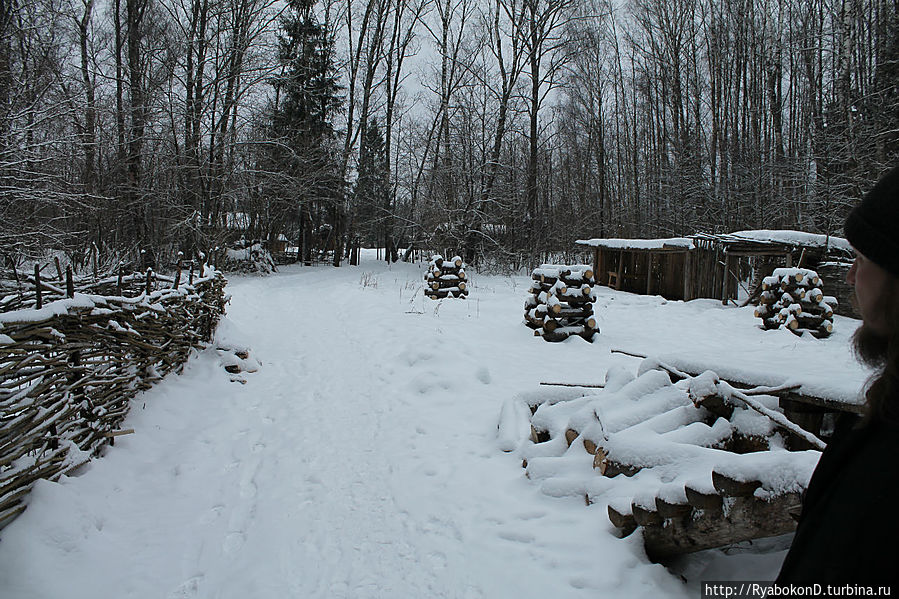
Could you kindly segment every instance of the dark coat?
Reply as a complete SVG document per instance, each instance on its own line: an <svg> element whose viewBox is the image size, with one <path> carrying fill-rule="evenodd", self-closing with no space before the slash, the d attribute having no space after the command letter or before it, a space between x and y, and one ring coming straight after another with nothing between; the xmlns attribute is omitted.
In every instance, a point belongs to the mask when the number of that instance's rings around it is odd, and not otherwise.
<svg viewBox="0 0 899 599"><path fill-rule="evenodd" d="M858 417L844 416L838 420L836 429L811 478L804 500L796 534L778 577L780 583L872 583L891 584L899 591L899 429L879 423L863 424Z"/></svg>

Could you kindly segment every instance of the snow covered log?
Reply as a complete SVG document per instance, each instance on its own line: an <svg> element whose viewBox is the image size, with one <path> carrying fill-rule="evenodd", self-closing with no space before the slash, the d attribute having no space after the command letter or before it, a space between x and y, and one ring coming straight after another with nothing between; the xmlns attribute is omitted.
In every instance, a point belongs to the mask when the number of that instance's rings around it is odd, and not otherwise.
<svg viewBox="0 0 899 599"><path fill-rule="evenodd" d="M522 448L529 478L551 479L553 471L580 454L584 462L563 467L559 474L566 480L555 485L586 488L587 504L597 501L602 488L614 496L608 503L608 517L621 538L642 527L646 551L654 560L664 559L687 552L788 532L796 525L788 509L796 505L820 456L819 445L814 450L796 450L792 441L797 426L785 419L774 392L790 390L788 386L738 389L709 370L697 376L680 372L675 383L657 360L646 359L635 376L610 369L600 390L563 402L538 404L531 417L533 443ZM571 485L571 472L582 472L587 459L602 480Z"/></svg>
<svg viewBox="0 0 899 599"><path fill-rule="evenodd" d="M573 335L579 335L590 342L598 331L597 322L593 314L593 304L596 298L592 286L594 282L592 268L586 265L561 265L543 264L532 272L532 283L529 290L531 294L525 301L525 324L535 330L535 336L541 336L544 340L556 342L563 341Z"/></svg>
<svg viewBox="0 0 899 599"><path fill-rule="evenodd" d="M767 500L751 496L730 498L720 512L695 510L681 517L664 518L642 525L644 545L648 557L654 561L660 561L680 555L749 540L786 534L795 530L796 523L790 512L801 502L799 494L789 493Z"/></svg>
<svg viewBox="0 0 899 599"><path fill-rule="evenodd" d="M815 271L796 268L779 268L770 276L763 279L762 286L764 290L759 297L759 304L755 311L755 316L762 319L762 327L767 330L784 327L796 334L807 332L818 338L828 337L833 332L833 307L825 301L826 297L820 287L820 279Z"/></svg>
<svg viewBox="0 0 899 599"><path fill-rule="evenodd" d="M464 299L469 294L469 283L464 269L465 265L460 256L456 256L448 261L439 255L434 255L430 261L428 271L424 274L425 284L424 294L433 299L440 299L451 297Z"/></svg>

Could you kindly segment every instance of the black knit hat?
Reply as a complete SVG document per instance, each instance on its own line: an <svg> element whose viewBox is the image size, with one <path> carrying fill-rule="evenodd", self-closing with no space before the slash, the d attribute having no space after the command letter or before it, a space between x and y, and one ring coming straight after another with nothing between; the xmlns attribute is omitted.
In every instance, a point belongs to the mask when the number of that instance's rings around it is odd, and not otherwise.
<svg viewBox="0 0 899 599"><path fill-rule="evenodd" d="M874 187L864 196L862 200L850 213L844 225L845 236L855 249L869 259L899 278L899 167L894 167L876 183Z"/></svg>

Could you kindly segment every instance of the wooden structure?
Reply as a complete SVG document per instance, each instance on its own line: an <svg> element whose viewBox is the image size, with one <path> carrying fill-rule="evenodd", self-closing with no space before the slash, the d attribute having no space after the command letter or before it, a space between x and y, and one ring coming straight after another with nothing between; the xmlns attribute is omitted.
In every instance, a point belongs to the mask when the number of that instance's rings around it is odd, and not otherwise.
<svg viewBox="0 0 899 599"><path fill-rule="evenodd" d="M578 335L591 342L598 329L593 311L593 307L596 297L593 290L594 274L588 265L560 265L544 264L533 271L530 294L525 303L525 324L534 330L535 336L540 336L547 341L561 341L572 335Z"/></svg>
<svg viewBox="0 0 899 599"><path fill-rule="evenodd" d="M833 308L825 301L825 297L820 288L821 282L816 272L808 269L790 268L774 269L773 275L764 278L758 307L755 312L756 317L762 318L764 329L775 329L783 326L799 336L806 331L819 338L830 336L833 330Z"/></svg>
<svg viewBox="0 0 899 599"><path fill-rule="evenodd" d="M461 257L456 256L449 260L444 259L441 255L434 255L430 261L428 270L424 277L426 282L425 295L433 299L440 299L451 297L465 299L469 293L468 282L464 269L465 265Z"/></svg>
<svg viewBox="0 0 899 599"><path fill-rule="evenodd" d="M700 246L690 238L668 238L664 239L602 239L580 240L575 243L594 249L594 268L598 283L619 290L649 295L656 294L672 300L688 300L700 297L709 297L716 289L720 291L724 275L720 264L721 248Z"/></svg>
<svg viewBox="0 0 899 599"><path fill-rule="evenodd" d="M647 555L658 562L686 553L732 544L737 542L783 534L794 530L801 497L824 446L820 439L786 418L783 412L770 407L777 395L795 390L789 386L740 388L709 371L694 376L654 360L637 370L642 374L628 382L607 382L606 388L594 394L583 394L564 400L531 403L531 441L537 443L552 441L563 434L570 451L581 446L593 464L596 475L620 481L614 492L609 492L608 515L620 536L627 536L640 527ZM545 478L545 462L525 463L528 473ZM565 467L564 476L570 476L571 468Z"/></svg>
<svg viewBox="0 0 899 599"><path fill-rule="evenodd" d="M593 249L597 282L619 290L643 294L657 294L672 300L688 300L698 298L716 298L726 302L737 297L739 286L749 280L747 291L750 297L757 296L762 278L771 274L774 268L800 266L814 269L821 261L837 258L850 259L852 254L850 245L843 239L788 230L778 231L760 230L721 234L696 234L690 237L658 239L600 239L578 240L576 244Z"/></svg>
<svg viewBox="0 0 899 599"><path fill-rule="evenodd" d="M33 277L17 273L18 293L3 294L0 304L0 454L0 529L26 508L26 497L38 479L56 480L79 467L125 432L118 429L130 409L130 400L171 371L181 369L193 349L209 343L225 306L225 278L204 264L185 273L179 268L174 277L158 276L152 271L111 277L76 285L69 269L65 282L44 279L36 265ZM19 285L25 280L32 289L26 290ZM4 282L0 289L10 289Z"/></svg>

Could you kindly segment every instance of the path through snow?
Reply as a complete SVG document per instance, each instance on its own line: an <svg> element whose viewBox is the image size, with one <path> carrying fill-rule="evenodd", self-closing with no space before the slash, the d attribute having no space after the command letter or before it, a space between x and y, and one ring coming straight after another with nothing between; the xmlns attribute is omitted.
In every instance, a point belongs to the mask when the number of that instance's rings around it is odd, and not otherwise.
<svg viewBox="0 0 899 599"><path fill-rule="evenodd" d="M623 339L614 338L589 345L577 338L561 344L544 344L520 323L526 284L524 277L476 277L470 300L433 302L420 297L421 265L385 266L372 262L361 268L291 268L269 278L234 278L227 288L233 298L218 334L219 343L247 346L263 366L242 385L230 382L212 348L193 358L181 376L171 376L138 399L125 425L136 430L78 476L36 486L27 511L3 532L0 544L0 596L11 598L389 598L686 597L695 595L663 567L647 563L637 535L622 541L612 536L604 505L586 506L581 497L551 498L541 493L539 483L525 478L519 461L497 449L496 423L503 400L544 380L602 381L609 364L626 358L610 356L607 349Z"/></svg>

